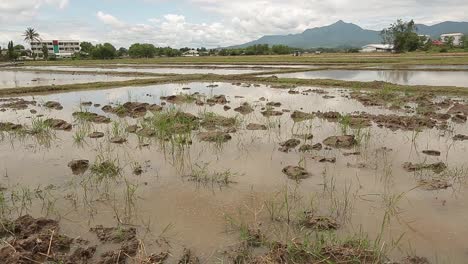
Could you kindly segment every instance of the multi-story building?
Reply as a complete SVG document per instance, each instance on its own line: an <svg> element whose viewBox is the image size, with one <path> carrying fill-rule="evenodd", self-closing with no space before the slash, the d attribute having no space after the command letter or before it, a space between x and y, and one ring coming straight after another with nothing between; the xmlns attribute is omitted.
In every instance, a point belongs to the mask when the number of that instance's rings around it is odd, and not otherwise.
<svg viewBox="0 0 468 264"><path fill-rule="evenodd" d="M54 54L58 57L71 57L75 53L80 51L80 41L76 40L43 40L39 42L31 42L31 49L33 53L42 56L42 50L44 45L46 45L49 51L49 55Z"/></svg>
<svg viewBox="0 0 468 264"><path fill-rule="evenodd" d="M453 42L452 44L455 46L461 46L463 37L465 35L462 33L452 33L448 34L442 34L440 37L442 41L442 42L446 43L448 42L450 38L454 41Z"/></svg>

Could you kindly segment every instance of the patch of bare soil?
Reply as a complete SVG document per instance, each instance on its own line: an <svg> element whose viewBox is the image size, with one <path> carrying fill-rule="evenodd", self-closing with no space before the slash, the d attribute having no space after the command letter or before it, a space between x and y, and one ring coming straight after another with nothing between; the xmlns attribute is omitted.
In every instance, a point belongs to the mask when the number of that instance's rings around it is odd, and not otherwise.
<svg viewBox="0 0 468 264"><path fill-rule="evenodd" d="M447 180L443 179L431 179L427 180L423 179L418 181L420 187L423 189L431 191L436 190L446 189L453 186Z"/></svg>
<svg viewBox="0 0 468 264"><path fill-rule="evenodd" d="M111 143L118 144L122 144L128 141L127 140L127 139L123 137L119 136L115 136L117 137L112 137L110 140Z"/></svg>
<svg viewBox="0 0 468 264"><path fill-rule="evenodd" d="M73 160L68 163L68 168L69 166L73 173L73 174L77 175L82 174L89 168L89 160Z"/></svg>
<svg viewBox="0 0 468 264"><path fill-rule="evenodd" d="M322 144L320 143L318 143L313 145L307 144L302 145L299 149L300 152L311 152L309 151L317 150L317 151L322 149Z"/></svg>
<svg viewBox="0 0 468 264"><path fill-rule="evenodd" d="M55 130L60 130L69 131L72 129L72 125L69 123L63 120L59 119L47 119L46 121L45 119L45 124Z"/></svg>
<svg viewBox="0 0 468 264"><path fill-rule="evenodd" d="M230 117L226 117L218 115L214 116L210 116L212 117L202 119L200 125L206 129L210 130L214 130L220 127L233 127L235 126L237 122L236 118Z"/></svg>
<svg viewBox="0 0 468 264"><path fill-rule="evenodd" d="M269 102L265 105L275 107L280 107L282 104L279 102Z"/></svg>
<svg viewBox="0 0 468 264"><path fill-rule="evenodd" d="M234 111L238 112L244 115L246 115L251 113L255 110L246 102L245 101L242 105L234 109Z"/></svg>
<svg viewBox="0 0 468 264"><path fill-rule="evenodd" d="M183 254L183 255L179 261L176 263L181 264L197 264L201 263L198 257L193 254L191 250L187 249L184 249Z"/></svg>
<svg viewBox="0 0 468 264"><path fill-rule="evenodd" d="M288 176L288 178L295 180L305 179L312 175L308 171L302 167L296 166L288 166L284 168L283 168L282 172L286 175Z"/></svg>
<svg viewBox="0 0 468 264"><path fill-rule="evenodd" d="M327 162L330 163L336 163L336 158L334 157L315 156L313 156L312 159L318 162L323 163Z"/></svg>
<svg viewBox="0 0 468 264"><path fill-rule="evenodd" d="M46 108L58 110L62 110L63 108L63 107L59 102L53 101L49 101L44 104L44 105Z"/></svg>
<svg viewBox="0 0 468 264"><path fill-rule="evenodd" d="M464 104L456 103L449 109L447 113L452 114L459 114L468 115L468 104Z"/></svg>
<svg viewBox="0 0 468 264"><path fill-rule="evenodd" d="M267 130L267 127L265 125L261 124L253 123L249 123L246 127L247 130Z"/></svg>
<svg viewBox="0 0 468 264"><path fill-rule="evenodd" d="M323 142L323 144L331 147L340 148L349 148L353 147L357 143L355 139L354 135L346 135L342 136L333 136L326 138Z"/></svg>
<svg viewBox="0 0 468 264"><path fill-rule="evenodd" d="M417 164L414 164L410 162L405 162L403 165L403 167L406 171L411 172L413 172L423 170L431 170L435 173L440 173L446 169L447 167L443 162L439 162L430 164L425 164L421 163Z"/></svg>
<svg viewBox="0 0 468 264"><path fill-rule="evenodd" d="M206 132L201 132L198 134L198 138L202 141L211 142L226 142L232 139L231 135L228 134L228 133L220 131L210 131Z"/></svg>
<svg viewBox="0 0 468 264"><path fill-rule="evenodd" d="M35 101L31 101L25 100L21 98L2 98L1 97L0 102L2 102L4 103L0 105L0 108L7 108L16 110L20 110L27 109L30 105L34 106L38 103Z"/></svg>
<svg viewBox="0 0 468 264"><path fill-rule="evenodd" d="M125 130L127 131L125 132L131 133L135 133L141 128L137 125L129 125Z"/></svg>

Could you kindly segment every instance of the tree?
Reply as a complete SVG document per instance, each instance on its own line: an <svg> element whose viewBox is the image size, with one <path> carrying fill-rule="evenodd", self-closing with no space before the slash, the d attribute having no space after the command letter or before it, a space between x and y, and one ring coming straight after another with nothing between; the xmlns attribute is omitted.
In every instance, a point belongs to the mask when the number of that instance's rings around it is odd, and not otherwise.
<svg viewBox="0 0 468 264"><path fill-rule="evenodd" d="M15 45L14 48L15 51L20 51L25 50L25 47L23 45L17 44L19 45Z"/></svg>
<svg viewBox="0 0 468 264"><path fill-rule="evenodd" d="M93 46L90 42L81 42L80 45L81 51L89 54L91 53L94 47Z"/></svg>
<svg viewBox="0 0 468 264"><path fill-rule="evenodd" d="M462 47L466 50L468 50L468 35L464 35L461 41L461 43Z"/></svg>
<svg viewBox="0 0 468 264"><path fill-rule="evenodd" d="M16 60L18 56L18 53L15 51L13 41L10 41L8 44L8 46L7 55L10 60Z"/></svg>
<svg viewBox="0 0 468 264"><path fill-rule="evenodd" d="M450 36L446 38L445 41L446 45L450 48L453 48L454 46L454 42L455 38L452 36Z"/></svg>
<svg viewBox="0 0 468 264"><path fill-rule="evenodd" d="M157 54L157 50L155 46L152 44L144 44L136 43L131 45L128 52L131 57L140 58L152 58Z"/></svg>
<svg viewBox="0 0 468 264"><path fill-rule="evenodd" d="M44 60L48 60L49 56L49 52L48 48L46 44L43 44L42 47L42 52Z"/></svg>
<svg viewBox="0 0 468 264"><path fill-rule="evenodd" d="M34 52L32 49L32 42L41 42L41 39L39 34L34 28L28 27L23 34L24 38L25 41L30 44L32 54L34 54ZM33 56L34 58L35 60L35 56ZM23 48L24 50L24 47Z"/></svg>
<svg viewBox="0 0 468 264"><path fill-rule="evenodd" d="M404 20L399 19L395 24L391 24L389 28L382 30L381 35L384 44L393 44L395 51L398 52L414 51L420 47L420 39L416 32L417 28L413 20L406 22L402 21Z"/></svg>
<svg viewBox="0 0 468 264"><path fill-rule="evenodd" d="M289 54L293 52L293 49L285 45L273 45L272 48L272 52L275 54Z"/></svg>
<svg viewBox="0 0 468 264"><path fill-rule="evenodd" d="M128 50L126 48L122 47L117 51L117 56L119 57L123 57L128 55Z"/></svg>
<svg viewBox="0 0 468 264"><path fill-rule="evenodd" d="M113 59L116 57L116 53L117 53L115 48L112 44L108 43L103 43L105 44L99 44L94 47L91 52L91 55L93 59Z"/></svg>

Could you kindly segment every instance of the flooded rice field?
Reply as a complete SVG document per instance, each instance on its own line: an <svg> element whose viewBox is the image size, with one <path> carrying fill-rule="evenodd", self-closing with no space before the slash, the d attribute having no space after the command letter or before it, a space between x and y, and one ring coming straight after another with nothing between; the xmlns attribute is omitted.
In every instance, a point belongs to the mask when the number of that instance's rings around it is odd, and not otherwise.
<svg viewBox="0 0 468 264"><path fill-rule="evenodd" d="M36 255L24 240L20 251L17 244L0 249L0 256L7 260L30 259L41 263L46 258L77 263L160 263L250 263L383 263L392 260L396 263L427 263L408 261L428 260L432 263L462 263L467 258L468 216L468 164L465 156L468 149L467 103L464 99L414 94L391 93L387 91L369 92L303 87L290 90L273 88L261 85L216 83L188 83L125 88L1 99L0 188L2 192L1 213L10 216L30 215L60 220L56 222L23 217L16 220L10 234L43 239ZM61 237L55 239L50 227L59 226ZM36 228L32 235L25 232L32 224ZM59 242L68 241L68 251Z"/></svg>
<svg viewBox="0 0 468 264"><path fill-rule="evenodd" d="M68 71L101 72L133 72L144 73L167 74L207 74L209 73L226 75L250 73L261 72L261 70L248 69L235 69L213 68L188 68L176 67L172 68L168 67L137 67L133 66L129 67L83 67L61 66L28 66L23 68L32 69L48 70L57 71Z"/></svg>
<svg viewBox="0 0 468 264"><path fill-rule="evenodd" d="M59 85L81 83L121 81L136 79L132 77L125 77L104 75L86 74L68 74L26 71L2 70L0 72L0 89L8 88L27 87L38 86Z"/></svg>
<svg viewBox="0 0 468 264"><path fill-rule="evenodd" d="M316 71L276 74L277 77L282 78L318 79L330 79L350 81L382 81L404 85L420 85L443 86L451 86L468 87L468 73L461 71L426 71L396 70L345 70L325 70L323 71Z"/></svg>
<svg viewBox="0 0 468 264"><path fill-rule="evenodd" d="M267 68L315 68L328 66L327 64L323 65L299 64L102 64L99 66L107 67L111 67L115 66L122 67L150 67L154 68L163 67L169 67L182 68L180 67L195 68L199 67L203 68L205 67L220 68L236 68L243 69L248 68L246 69L252 68L256 69Z"/></svg>
<svg viewBox="0 0 468 264"><path fill-rule="evenodd" d="M415 69L441 69L448 70L446 69L453 70L467 70L468 72L468 65L383 65L379 66L374 66L368 67L366 68L381 69L390 69L394 68L403 69L410 69L408 70Z"/></svg>

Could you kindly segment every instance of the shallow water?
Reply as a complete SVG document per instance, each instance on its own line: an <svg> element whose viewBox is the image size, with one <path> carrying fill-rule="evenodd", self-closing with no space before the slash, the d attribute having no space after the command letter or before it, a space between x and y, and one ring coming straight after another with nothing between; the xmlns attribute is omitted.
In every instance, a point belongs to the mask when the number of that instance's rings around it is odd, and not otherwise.
<svg viewBox="0 0 468 264"><path fill-rule="evenodd" d="M467 133L467 125L454 125L451 133L432 129L424 129L420 132L408 131L393 131L375 126L361 130L348 129L348 133L369 133L370 137L356 149L345 150L333 149L304 154L294 150L289 153L278 152L279 142L292 138L292 134L311 133L315 136L308 144L322 142L326 137L343 133L340 125L316 118L309 121L294 123L287 112L280 117L265 118L259 112L266 102L257 101L261 97L283 104L278 109L313 111L337 111L342 113L365 112L376 114L388 114L396 112L377 107L366 107L354 100L346 98L349 92L341 89L327 89L335 98L325 99L319 94L289 94L287 90L259 87L242 87L221 83L215 88L206 88L211 83L188 83L64 93L23 98L41 103L51 100L59 101L65 108L60 111L31 106L44 116L63 119L74 124L73 132L56 132L56 138L48 142L40 141L34 138L17 138L4 132L0 146L0 171L6 175L0 178L0 185L12 188L54 185L56 190L53 195L56 201L49 215L61 215L62 230L66 235L90 238L89 227L98 224L113 226L117 224L116 215L122 218L130 207L134 216L131 223L151 231L150 240L163 236L170 241L175 256L182 245L191 248L208 263L216 262L222 251L237 243L239 234L226 232L228 215L234 217L241 211L251 219L254 213L258 213L256 221L269 225L264 206L265 202L274 200L286 188L300 196L302 205L294 208L295 214L305 209L312 200L321 214L332 215L333 209L331 195L340 206L347 200L349 217L337 234L352 234L361 230L374 239L379 232L388 199L401 194L403 198L394 206L398 209L386 227L385 239L390 243L404 233L402 251L392 253L397 256L404 255L410 248L416 254L447 263L462 263L466 258L468 231L468 197L466 184L458 184L446 190L428 191L417 188L418 175L404 171L401 166L405 161L420 162L444 161L451 169L460 169L468 165L465 158L468 147L468 141L452 141L452 134ZM255 106L255 112L239 118L242 123L237 133L232 133L232 140L221 145L197 141L196 132L192 133L193 145L180 148L169 143L151 140L149 147L139 147L140 142L135 134L127 135L129 141L121 146L107 143L113 125L93 125L89 130L106 132L106 137L97 140L87 138L83 144L74 143L72 136L83 125L72 118L72 112L82 109L105 115L99 107L82 107L79 102L90 101L103 105L131 101L161 104L160 96L198 92L208 96L225 94L233 108L246 101ZM92 164L99 155L117 159L123 170L122 176L137 187L137 198L132 208L125 200L125 182L121 179L95 189L85 189L82 180L90 177L89 171L81 176L74 176L66 164L73 159L89 159ZM185 177L192 169L205 163L210 171L232 171L235 183L226 186L196 184ZM240 116L232 110L224 111L222 106L197 106L193 103L173 106L196 115L210 111L226 116ZM281 171L284 166L299 164L303 165L313 176L298 183L287 178ZM0 120L29 124L33 115L27 110L0 112ZM269 124L271 128L265 131L246 131L244 126L250 122ZM311 155L320 155L337 158L336 164L320 163L313 160ZM423 149L436 149L442 152L441 158L421 155ZM144 173L138 177L132 174L132 165L136 162L143 165ZM37 201L31 209L36 214L44 214L43 203ZM113 120L135 125L139 120L128 118L120 119L110 113ZM376 168L352 168L347 165L362 162ZM344 156L343 152L362 151L360 156ZM108 201L100 199L103 193L109 193L115 200ZM279 239L283 234L276 230L270 234ZM66 197L78 197L76 209L72 201ZM159 248L157 244L148 243L147 249ZM383 147L394 149L389 152L378 151Z"/></svg>
<svg viewBox="0 0 468 264"><path fill-rule="evenodd" d="M380 66L372 66L367 68L379 69L384 68L388 68L411 69L447 69L464 70L468 70L468 65L384 65Z"/></svg>
<svg viewBox="0 0 468 264"><path fill-rule="evenodd" d="M280 78L318 79L330 79L350 81L363 81L367 82L372 81L383 81L397 84L408 85L420 85L443 86L451 86L468 87L468 72L430 71L392 70L383 70L379 71L367 70L326 70L324 71L317 71L277 74L275 75Z"/></svg>
<svg viewBox="0 0 468 264"><path fill-rule="evenodd" d="M31 69L52 70L69 71L102 72L140 72L145 73L168 74L207 74L209 73L226 75L250 73L261 72L261 70L245 69L233 69L201 68L189 68L173 67L175 68L163 67L159 68L155 67L147 67L149 68L139 67L98 67L93 68L91 67L83 67L61 66L30 66L23 68Z"/></svg>
<svg viewBox="0 0 468 264"><path fill-rule="evenodd" d="M136 79L132 77L125 77L104 75L80 74L62 74L41 72L27 71L21 71L7 70L9 71L2 70L0 73L0 89L6 88L29 87L36 86L59 85L81 83L101 82L118 81L122 81Z"/></svg>

